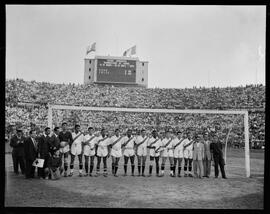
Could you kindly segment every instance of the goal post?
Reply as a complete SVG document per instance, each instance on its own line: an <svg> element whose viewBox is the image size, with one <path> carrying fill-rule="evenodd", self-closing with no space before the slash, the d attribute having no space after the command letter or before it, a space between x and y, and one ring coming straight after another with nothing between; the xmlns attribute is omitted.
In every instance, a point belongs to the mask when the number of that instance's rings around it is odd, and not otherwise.
<svg viewBox="0 0 270 214"><path fill-rule="evenodd" d="M48 127L52 127L53 122L52 113L53 109L58 110L79 110L84 111L82 110L91 111L97 111L118 112L127 112L148 113L168 113L189 114L221 114L240 115L244 116L244 130L245 150L245 165L246 177L250 177L250 159L249 138L249 132L248 115L248 111L246 110L218 110L188 109L184 109L186 110L178 109L157 109L135 108L128 108L106 107L92 107L80 106L58 105L48 105Z"/></svg>

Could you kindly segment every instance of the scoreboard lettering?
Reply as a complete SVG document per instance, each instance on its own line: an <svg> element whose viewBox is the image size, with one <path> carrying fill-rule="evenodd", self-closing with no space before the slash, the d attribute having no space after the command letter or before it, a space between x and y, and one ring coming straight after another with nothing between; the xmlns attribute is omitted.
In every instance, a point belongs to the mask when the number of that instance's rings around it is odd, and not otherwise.
<svg viewBox="0 0 270 214"><path fill-rule="evenodd" d="M136 61L134 60L128 60L108 59L97 59L97 82L106 82L135 83L136 81Z"/></svg>

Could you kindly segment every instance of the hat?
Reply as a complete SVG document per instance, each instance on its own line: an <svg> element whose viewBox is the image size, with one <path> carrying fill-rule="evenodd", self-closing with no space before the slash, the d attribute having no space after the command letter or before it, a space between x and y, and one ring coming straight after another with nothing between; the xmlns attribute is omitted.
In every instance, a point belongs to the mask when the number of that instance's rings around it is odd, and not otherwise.
<svg viewBox="0 0 270 214"><path fill-rule="evenodd" d="M21 128L17 128L16 131L18 132L22 132L22 129Z"/></svg>

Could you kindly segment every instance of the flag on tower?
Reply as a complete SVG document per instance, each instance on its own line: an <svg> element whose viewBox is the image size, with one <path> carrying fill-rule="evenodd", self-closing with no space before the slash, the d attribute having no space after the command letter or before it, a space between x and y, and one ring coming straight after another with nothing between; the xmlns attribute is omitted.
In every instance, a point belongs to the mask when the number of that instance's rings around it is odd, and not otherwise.
<svg viewBox="0 0 270 214"><path fill-rule="evenodd" d="M123 54L123 56L129 56L137 54L136 53L136 45L126 50Z"/></svg>
<svg viewBox="0 0 270 214"><path fill-rule="evenodd" d="M96 51L96 42L95 42L90 46L91 45L87 46L87 48L86 55L91 52L94 51Z"/></svg>

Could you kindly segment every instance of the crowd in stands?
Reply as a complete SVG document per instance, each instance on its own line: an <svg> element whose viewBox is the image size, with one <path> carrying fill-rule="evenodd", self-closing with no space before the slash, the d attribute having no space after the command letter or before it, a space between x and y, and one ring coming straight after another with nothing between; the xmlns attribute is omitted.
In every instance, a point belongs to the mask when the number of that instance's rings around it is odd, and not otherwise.
<svg viewBox="0 0 270 214"><path fill-rule="evenodd" d="M21 123L22 128L29 129L31 121L41 127L45 127L47 123L48 112L47 108L48 104L55 104L104 107L147 108L180 109L207 109L232 110L245 109L249 110L249 124L251 136L250 139L255 140L264 141L265 117L265 86L261 85L250 85L237 87L215 88L205 88L173 89L122 87L102 86L98 85L68 84L59 84L43 82L29 81L25 81L21 79L6 80L6 95L5 99L6 113L6 125ZM150 129L158 127L163 128L167 126L171 126L177 129L185 129L189 127L205 129L214 129L221 130L221 135L226 136L229 126L235 118L235 116L229 115L205 115L197 114L191 115L185 114L151 113L104 112L82 111L63 111L59 110L53 112L53 123L59 125L64 119L71 124L78 122L85 123L85 126L91 124L97 127L106 126L111 128L118 126L121 128L130 127L139 128L143 126ZM236 123L232 131L233 140L243 139L244 128L242 116Z"/></svg>

